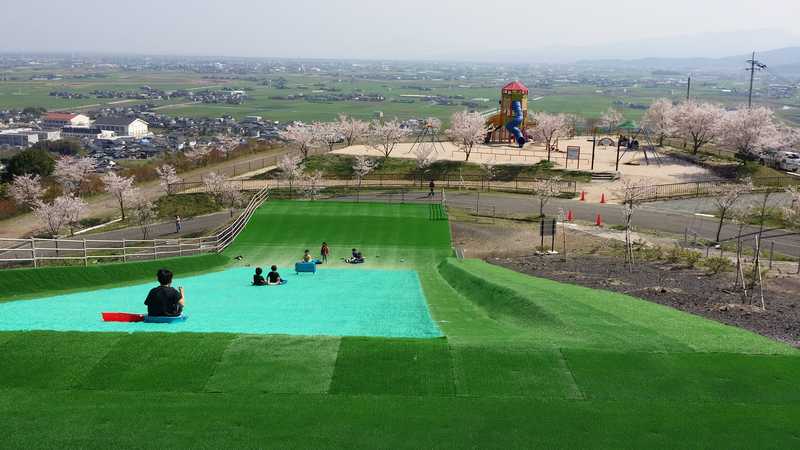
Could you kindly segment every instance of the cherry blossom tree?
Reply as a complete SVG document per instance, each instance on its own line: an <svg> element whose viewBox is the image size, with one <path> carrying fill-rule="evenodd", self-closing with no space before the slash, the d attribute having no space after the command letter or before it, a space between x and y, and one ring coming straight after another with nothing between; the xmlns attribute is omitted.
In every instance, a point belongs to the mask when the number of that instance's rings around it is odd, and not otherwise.
<svg viewBox="0 0 800 450"><path fill-rule="evenodd" d="M561 114L554 115L541 112L532 115L532 121L535 125L527 130L532 137L534 141L541 142L545 144L547 151L547 158L550 162L553 144L558 137L566 135L566 129L568 125L565 116Z"/></svg>
<svg viewBox="0 0 800 450"><path fill-rule="evenodd" d="M621 204L625 230L625 259L629 264L629 269L632 270L634 262L633 242L631 235L632 218L634 214L635 210L639 208L647 197L647 184L643 181L636 181L628 179L622 181L622 187L615 193Z"/></svg>
<svg viewBox="0 0 800 450"><path fill-rule="evenodd" d="M745 158L751 158L758 152L766 148L780 147L784 136L781 132L773 113L770 109L763 107L755 107L753 108L742 108L732 111L724 112L719 125L719 139L721 144L736 151L738 155Z"/></svg>
<svg viewBox="0 0 800 450"><path fill-rule="evenodd" d="M753 191L754 186L751 179L747 179L740 183L729 183L719 184L713 187L710 192L715 211L719 219L715 240L716 242L720 242L720 237L724 222L742 195Z"/></svg>
<svg viewBox="0 0 800 450"><path fill-rule="evenodd" d="M159 178L159 183L160 187L164 190L167 195L172 195L172 185L181 182L181 178L177 176L177 171L173 166L166 164L156 168L156 172Z"/></svg>
<svg viewBox="0 0 800 450"><path fill-rule="evenodd" d="M308 155L311 150L316 147L319 141L319 136L317 135L317 131L314 126L296 125L289 125L286 129L279 132L279 136L283 139L292 143L298 148L304 160L308 158Z"/></svg>
<svg viewBox="0 0 800 450"><path fill-rule="evenodd" d="M624 117L620 112L612 107L610 107L602 114L598 123L601 127L606 128L609 133L616 129L619 124L623 121Z"/></svg>
<svg viewBox="0 0 800 450"><path fill-rule="evenodd" d="M316 138L318 142L327 146L329 152L333 150L336 143L341 142L343 138L339 126L339 122L316 122L311 125L312 129L312 133Z"/></svg>
<svg viewBox="0 0 800 450"><path fill-rule="evenodd" d="M355 175L357 179L359 188L361 186L363 178L373 171L377 165L376 161L364 155L357 155L354 159L352 168Z"/></svg>
<svg viewBox="0 0 800 450"><path fill-rule="evenodd" d="M340 114L338 118L338 129L348 147L353 145L361 139L367 136L369 132L369 123L352 118L348 118L345 114Z"/></svg>
<svg viewBox="0 0 800 450"><path fill-rule="evenodd" d="M800 229L800 188L793 186L786 190L790 196L791 200L790 206L783 209L783 214L784 222L791 228Z"/></svg>
<svg viewBox="0 0 800 450"><path fill-rule="evenodd" d="M453 114L451 120L451 128L446 131L447 136L455 143L455 145L465 153L465 161L468 161L471 154L475 146L485 141L487 135L491 129L486 123L485 119L477 112L460 111Z"/></svg>
<svg viewBox="0 0 800 450"><path fill-rule="evenodd" d="M370 146L374 149L382 153L384 161L388 159L396 146L401 140L410 134L410 130L403 128L398 120L394 119L383 123L376 121L373 122L370 129Z"/></svg>
<svg viewBox="0 0 800 450"><path fill-rule="evenodd" d="M674 107L671 101L665 98L661 98L652 103L642 118L642 126L657 137L659 146L663 146L664 139L675 132L674 113Z"/></svg>
<svg viewBox="0 0 800 450"><path fill-rule="evenodd" d="M220 199L225 191L226 187L227 179L223 174L219 174L215 172L211 172L202 177L202 182L204 186L206 192L213 196L217 199Z"/></svg>
<svg viewBox="0 0 800 450"><path fill-rule="evenodd" d="M144 197L140 196L133 201L133 216L134 220L142 232L142 239L148 239L149 225L155 221L157 217L157 209L153 203Z"/></svg>
<svg viewBox="0 0 800 450"><path fill-rule="evenodd" d="M302 162L302 157L299 155L292 155L286 154L278 162L277 166L281 173L281 178L289 181L290 196L292 191L293 181L300 176L301 176L304 170L304 165Z"/></svg>
<svg viewBox="0 0 800 450"><path fill-rule="evenodd" d="M306 174L301 177L301 183L303 195L307 198L312 199L316 198L323 187L323 179L321 171L318 170L311 174Z"/></svg>
<svg viewBox="0 0 800 450"><path fill-rule="evenodd" d="M699 103L692 101L688 101L682 103L675 107L674 114L674 120L676 133L687 141L691 142L692 148L692 152L695 154L705 145L714 141L718 134L723 114L723 110L718 106L708 103Z"/></svg>
<svg viewBox="0 0 800 450"><path fill-rule="evenodd" d="M64 226L69 225L73 226L79 221L80 217L87 209L87 203L72 194L66 194L56 198L50 203L39 200L33 208L33 213L45 227L48 233L52 236L56 236Z"/></svg>
<svg viewBox="0 0 800 450"><path fill-rule="evenodd" d="M110 171L101 177L106 192L112 195L118 202L120 208L122 220L125 220L125 200L131 197L134 183L134 177L122 177Z"/></svg>
<svg viewBox="0 0 800 450"><path fill-rule="evenodd" d="M545 206L552 198L557 196L560 194L561 180L560 176L553 177L536 182L533 187L533 192L539 201L539 213L540 217L545 217L544 210Z"/></svg>
<svg viewBox="0 0 800 450"><path fill-rule="evenodd" d="M26 175L18 175L14 176L9 187L9 193L18 205L33 208L41 198L45 191L41 184L41 177L38 175L24 174Z"/></svg>
<svg viewBox="0 0 800 450"><path fill-rule="evenodd" d="M414 151L415 157L415 163L417 170L421 178L423 172L429 168L436 160L435 153L434 149L430 146L423 143L419 145L417 149Z"/></svg>
<svg viewBox="0 0 800 450"><path fill-rule="evenodd" d="M89 157L77 157L69 155L64 155L57 160L53 174L66 193L80 193L83 182L87 179L90 174L96 170L97 164L96 159Z"/></svg>
<svg viewBox="0 0 800 450"><path fill-rule="evenodd" d="M211 146L205 145L199 145L187 151L184 151L184 156L192 162L200 165L204 165L208 163L208 158L212 150Z"/></svg>

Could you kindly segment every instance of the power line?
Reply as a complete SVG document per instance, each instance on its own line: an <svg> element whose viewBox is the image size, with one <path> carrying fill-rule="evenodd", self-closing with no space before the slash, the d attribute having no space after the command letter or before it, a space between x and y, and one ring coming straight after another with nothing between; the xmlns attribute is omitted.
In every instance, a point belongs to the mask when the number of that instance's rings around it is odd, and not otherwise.
<svg viewBox="0 0 800 450"><path fill-rule="evenodd" d="M766 65L755 59L755 52L752 52L752 59L745 61L750 64L750 68L745 69L750 72L749 94L748 97L748 108L752 108L752 100L753 88L754 74L758 69L758 71L767 69Z"/></svg>

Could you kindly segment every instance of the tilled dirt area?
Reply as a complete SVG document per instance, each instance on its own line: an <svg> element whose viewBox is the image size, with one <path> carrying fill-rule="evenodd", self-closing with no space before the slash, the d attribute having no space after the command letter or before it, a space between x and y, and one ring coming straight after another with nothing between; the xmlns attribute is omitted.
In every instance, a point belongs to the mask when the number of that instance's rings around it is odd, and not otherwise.
<svg viewBox="0 0 800 450"><path fill-rule="evenodd" d="M710 275L701 270L664 262L639 261L632 272L614 252L620 244L581 233L569 233L570 256L565 263L560 255L546 256L533 256L538 239L538 230L529 224L452 222L454 243L462 246L466 257L478 258L519 272L563 282L623 293L698 315L727 324L747 329L800 348L800 279L796 276L771 273L765 281L765 299L766 309L742 304L742 296L734 287L734 276L730 273Z"/></svg>
<svg viewBox="0 0 800 450"><path fill-rule="evenodd" d="M766 287L765 294L766 311L746 305L741 305L741 295L733 290L733 278L728 275L709 275L696 270L677 267L662 263L648 262L637 263L632 273L618 258L598 256L583 256L563 262L559 257L528 256L507 258L487 258L488 262L520 272L553 280L624 293L718 321L750 330L800 348L800 310L797 293L798 286L794 283L793 290L785 281L777 280L767 284L782 283L784 289Z"/></svg>

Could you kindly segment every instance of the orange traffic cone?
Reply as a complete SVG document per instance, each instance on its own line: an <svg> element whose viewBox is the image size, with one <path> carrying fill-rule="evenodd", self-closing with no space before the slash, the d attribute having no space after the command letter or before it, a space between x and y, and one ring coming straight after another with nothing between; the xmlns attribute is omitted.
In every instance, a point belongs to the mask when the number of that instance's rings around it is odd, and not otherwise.
<svg viewBox="0 0 800 450"><path fill-rule="evenodd" d="M585 191L581 191L580 197L580 201L585 201Z"/></svg>
<svg viewBox="0 0 800 450"><path fill-rule="evenodd" d="M566 221L571 222L572 222L574 218L571 210L568 210L566 217Z"/></svg>
<svg viewBox="0 0 800 450"><path fill-rule="evenodd" d="M601 204L605 204L606 202L605 194L603 193L601 194L601 198L600 202Z"/></svg>
<svg viewBox="0 0 800 450"><path fill-rule="evenodd" d="M603 226L602 225L602 221L601 216L600 214L596 214L596 218L595 225L599 227Z"/></svg>

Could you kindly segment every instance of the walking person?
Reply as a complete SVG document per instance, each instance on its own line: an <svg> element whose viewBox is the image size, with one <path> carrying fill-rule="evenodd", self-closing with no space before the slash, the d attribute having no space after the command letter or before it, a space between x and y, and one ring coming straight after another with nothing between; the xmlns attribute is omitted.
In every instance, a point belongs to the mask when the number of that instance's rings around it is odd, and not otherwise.
<svg viewBox="0 0 800 450"><path fill-rule="evenodd" d="M431 179L429 183L429 192L428 197L434 197L435 195L435 184L433 179Z"/></svg>
<svg viewBox="0 0 800 450"><path fill-rule="evenodd" d="M176 234L181 232L182 224L182 222L180 216L176 215L175 218L175 220Z"/></svg>

